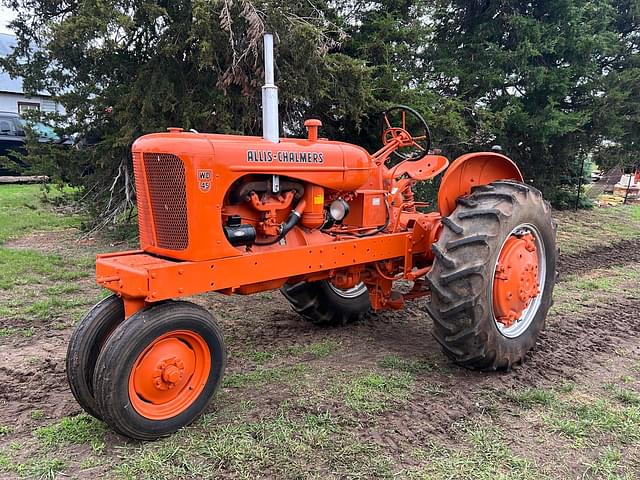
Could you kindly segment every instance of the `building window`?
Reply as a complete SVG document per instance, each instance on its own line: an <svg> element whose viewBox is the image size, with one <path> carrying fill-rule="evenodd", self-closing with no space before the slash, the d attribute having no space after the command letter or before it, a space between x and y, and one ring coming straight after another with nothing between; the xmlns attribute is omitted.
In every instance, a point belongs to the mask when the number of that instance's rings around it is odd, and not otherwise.
<svg viewBox="0 0 640 480"><path fill-rule="evenodd" d="M27 102L18 102L18 113L21 114L25 113L30 110L33 110L40 111L40 105L39 103Z"/></svg>

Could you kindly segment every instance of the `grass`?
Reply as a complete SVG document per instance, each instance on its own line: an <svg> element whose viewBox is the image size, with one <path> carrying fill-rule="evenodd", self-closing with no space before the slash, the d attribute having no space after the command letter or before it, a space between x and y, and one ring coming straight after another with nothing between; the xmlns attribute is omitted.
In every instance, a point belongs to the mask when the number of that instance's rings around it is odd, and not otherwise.
<svg viewBox="0 0 640 480"><path fill-rule="evenodd" d="M7 290L20 285L28 285L39 284L43 282L47 276L59 275L59 271L64 264L60 256L54 255L46 255L39 252L27 250L16 250L3 247L0 247L0 289Z"/></svg>
<svg viewBox="0 0 640 480"><path fill-rule="evenodd" d="M99 455L104 449L104 436L106 432L106 426L101 422L87 415L83 414L73 417L66 417L54 423L36 428L32 433L37 442L37 448L31 447L31 455L25 460L19 461L12 458L15 452L18 452L23 448L20 444L13 442L10 447L14 452L10 453L0 450L0 472L11 473L23 478L46 479L55 479L63 476L67 477L64 472L69 468L68 457L65 452L70 444L90 445L93 452ZM31 414L32 419L39 420L45 418L42 410L35 410ZM94 459L94 464L100 461Z"/></svg>
<svg viewBox="0 0 640 480"><path fill-rule="evenodd" d="M106 426L101 422L85 414L72 417L66 417L54 423L37 428L32 432L40 447L25 461L14 461L11 455L5 451L0 451L0 472L14 473L23 478L48 479L54 479L63 476L69 465L65 459L59 457L70 444L90 445L93 452L101 453L104 448L104 436L106 432ZM35 410L30 413L33 420L44 420L44 413L40 410ZM14 442L9 446L12 451L19 452L22 448L21 444Z"/></svg>
<svg viewBox="0 0 640 480"><path fill-rule="evenodd" d="M245 356L258 365L262 365L269 362L277 357L277 353L273 351L265 351L251 350L253 351L245 352Z"/></svg>
<svg viewBox="0 0 640 480"><path fill-rule="evenodd" d="M0 327L0 338L12 336L20 336L28 338L34 335L34 328L4 327Z"/></svg>
<svg viewBox="0 0 640 480"><path fill-rule="evenodd" d="M509 398L521 407L528 409L538 406L548 406L554 403L557 399L556 395L553 391L539 388L527 388L520 391L508 392L507 397Z"/></svg>
<svg viewBox="0 0 640 480"><path fill-rule="evenodd" d="M287 348L286 351L289 355L296 357L306 354L309 354L318 359L327 357L338 349L339 345L336 341L330 339L326 339L321 341L311 343L307 345L295 346Z"/></svg>
<svg viewBox="0 0 640 480"><path fill-rule="evenodd" d="M297 364L292 366L279 367L275 368L266 368L260 367L253 371L234 373L226 375L222 384L224 388L243 388L249 386L256 386L275 383L290 384L297 382L312 370L306 364Z"/></svg>
<svg viewBox="0 0 640 480"><path fill-rule="evenodd" d="M542 420L542 429L555 434L559 434L574 442L574 445L581 448L596 445L606 438L607 442L622 445L640 442L640 396L637 392L611 384L606 384L603 389L610 394L610 398L593 398L584 392L575 390L572 385L571 390L564 386L554 389L530 388L505 393L507 397L524 410L535 409Z"/></svg>
<svg viewBox="0 0 640 480"><path fill-rule="evenodd" d="M625 239L637 238L640 227L640 206L634 205L624 205L614 207L596 208L584 214L580 214L570 211L553 213L559 225L558 232L558 242L562 253L574 253L595 246L601 246L610 245Z"/></svg>
<svg viewBox="0 0 640 480"><path fill-rule="evenodd" d="M603 389L607 395L594 396L594 386L579 388L572 382L547 389L539 388L528 388L507 392L506 396L522 410L511 412L516 418L524 419L526 424L540 435L542 444L546 448L550 438L560 438L569 443L554 443L552 448L561 452L566 449L565 457L582 459L573 461L582 466L581 478L615 479L619 480L637 478L636 474L640 469L640 463L628 459L621 453L627 450L633 452L640 448L640 395L633 390L609 383L604 385ZM557 471L551 478L559 478L567 473L560 475ZM574 465L571 470L576 473ZM602 445L608 446L601 450Z"/></svg>
<svg viewBox="0 0 640 480"><path fill-rule="evenodd" d="M343 397L345 405L357 412L372 414L380 413L398 404L407 401L414 383L412 376L406 372L383 375L375 372L371 372L336 383L333 388L333 392Z"/></svg>
<svg viewBox="0 0 640 480"><path fill-rule="evenodd" d="M2 208L0 212L0 244L12 238L16 238L36 230L53 230L79 226L82 219L78 215L61 214L54 212L49 205L44 204L42 199L43 195L42 187L38 185L4 185L0 186L0 204ZM49 197L59 197L61 193L53 191Z"/></svg>
<svg viewBox="0 0 640 480"><path fill-rule="evenodd" d="M39 320L48 320L61 317L68 315L69 310L75 307L87 305L87 299L80 298L62 299L55 296L43 300L39 300L33 303L24 310L24 312Z"/></svg>
<svg viewBox="0 0 640 480"><path fill-rule="evenodd" d="M564 277L562 282L558 284L554 292L554 303L550 315L575 313L610 303L613 295L634 298L640 295L640 264L629 264L622 266L614 266L609 268L597 269L581 275L571 275Z"/></svg>
<svg viewBox="0 0 640 480"><path fill-rule="evenodd" d="M77 307L84 306L94 301L93 297L88 298L77 284L76 280L92 274L92 269L85 269L79 260L64 259L57 255L51 255L29 250L17 250L0 246L0 293L4 290L12 294L0 295L0 313L3 318L18 320L22 319L48 321L52 319L68 317L70 313L74 316L78 313ZM10 334L20 334L27 336L34 333L32 326L26 327L9 327L0 330L0 337Z"/></svg>
<svg viewBox="0 0 640 480"><path fill-rule="evenodd" d="M259 365L263 365L277 358L284 357L290 357L297 358L305 355L309 355L316 359L326 358L337 350L339 346L337 342L331 339L326 339L319 341L304 345L296 345L275 350L260 350L250 349L240 353L242 357L246 358Z"/></svg>
<svg viewBox="0 0 640 480"><path fill-rule="evenodd" d="M31 477L40 479L53 480L59 477L67 468L67 464L64 460L57 458L52 458L48 459L43 459L39 461L29 463L26 469L26 473Z"/></svg>
<svg viewBox="0 0 640 480"><path fill-rule="evenodd" d="M392 472L390 461L377 446L363 442L349 432L327 412L322 412L300 416L292 415L285 404L277 410L274 415L252 421L244 417L232 423L221 423L215 418L204 418L201 422L217 422L217 426L204 434L194 429L182 431L168 439L145 444L137 448L126 449L122 460L115 470L119 477L129 479L218 478L223 470L226 476L249 479L258 477L285 479L314 478L391 478Z"/></svg>
<svg viewBox="0 0 640 480"><path fill-rule="evenodd" d="M45 418L44 412L42 410L38 409L34 410L32 410L30 414L31 419L36 420L41 420Z"/></svg>
<svg viewBox="0 0 640 480"><path fill-rule="evenodd" d="M17 292L10 295L0 295L0 315L15 322L22 320L33 320L46 321L67 316L77 307L87 305L84 299L74 298L73 294L80 292L79 287L69 283L93 274L93 255L80 256L71 260L59 256L26 249L15 249L0 245L0 291ZM79 226L82 219L78 215L60 214L55 212L51 204L43 202L43 194L39 185L0 185L0 244L10 239L19 237L34 231L62 229ZM0 337L15 335L29 336L34 334L33 327L13 325L0 330ZM62 193L54 192L49 194L49 198L59 198Z"/></svg>
<svg viewBox="0 0 640 480"><path fill-rule="evenodd" d="M44 292L48 295L66 295L80 292L81 288L77 285L73 284L56 284L51 286L44 289Z"/></svg>
<svg viewBox="0 0 640 480"><path fill-rule="evenodd" d="M414 375L418 375L433 371L433 366L425 361L410 359L404 359L391 354L390 356L386 356L378 362L378 366L385 369L389 369L397 371L404 372Z"/></svg>
<svg viewBox="0 0 640 480"><path fill-rule="evenodd" d="M620 387L615 385L610 384L605 386L606 389L610 391L615 399L627 405L636 406L640 406L640 393L632 390Z"/></svg>
<svg viewBox="0 0 640 480"><path fill-rule="evenodd" d="M583 473L583 478L589 478L607 480L637 480L637 471L633 472L625 465L625 456L621 450L610 446L605 446L602 450L597 458L591 463L587 464L587 470ZM637 460L626 463L631 463L631 468L640 467L640 463Z"/></svg>
<svg viewBox="0 0 640 480"><path fill-rule="evenodd" d="M622 406L616 405L605 399L597 399L593 401L580 401L562 402L542 417L549 431L560 434L576 442L576 445L588 444L596 442L598 438L607 437L621 444L627 444L640 441L640 408L636 406Z"/></svg>
<svg viewBox="0 0 640 480"><path fill-rule="evenodd" d="M105 424L86 414L82 414L74 417L66 417L55 423L37 428L34 432L35 436L44 447L56 447L71 444L89 444L93 446L102 444L106 430Z"/></svg>
<svg viewBox="0 0 640 480"><path fill-rule="evenodd" d="M426 448L418 449L416 453L417 457L422 459L424 463L419 467L408 470L407 477L411 479L438 480L442 479L471 480L540 480L549 478L541 472L532 461L518 456L512 451L499 429L478 425L463 427L462 433L466 442L465 448L446 448L432 441Z"/></svg>
<svg viewBox="0 0 640 480"><path fill-rule="evenodd" d="M6 453L0 452L0 472L9 473L14 473L23 478L43 480L53 480L65 476L63 472L68 468L67 462L57 457L48 458L42 457L33 458L23 463L19 462L13 462ZM8 478L15 478L14 475Z"/></svg>

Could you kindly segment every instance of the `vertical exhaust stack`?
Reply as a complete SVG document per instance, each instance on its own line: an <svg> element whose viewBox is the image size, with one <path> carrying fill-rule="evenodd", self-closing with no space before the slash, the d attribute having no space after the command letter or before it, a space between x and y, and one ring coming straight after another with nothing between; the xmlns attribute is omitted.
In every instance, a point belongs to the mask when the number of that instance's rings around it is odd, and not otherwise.
<svg viewBox="0 0 640 480"><path fill-rule="evenodd" d="M273 42L273 35L269 34L264 34L264 57L265 83L262 88L263 138L268 141L275 143L279 143L279 129L278 106L278 88L274 83L274 65Z"/></svg>

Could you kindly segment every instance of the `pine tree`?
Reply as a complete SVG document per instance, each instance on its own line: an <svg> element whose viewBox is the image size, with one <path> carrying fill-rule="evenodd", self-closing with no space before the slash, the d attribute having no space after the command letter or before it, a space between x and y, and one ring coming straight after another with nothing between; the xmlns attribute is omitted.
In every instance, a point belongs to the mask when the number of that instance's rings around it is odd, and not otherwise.
<svg viewBox="0 0 640 480"><path fill-rule="evenodd" d="M532 1L503 0L496 2L486 0L473 2L459 1L439 1L434 17L437 27L432 47L434 70L443 73L437 88L447 95L462 99L468 106L467 123L476 124L478 118L484 118L491 125L492 137L478 143L477 148L486 148L491 143L497 143L523 168L526 180L543 190L546 196L558 205L566 205L569 201L578 178L581 164L598 142L594 121L597 110L599 92L602 87L602 59L617 42L614 24L614 11L609 1L536 0Z"/></svg>
<svg viewBox="0 0 640 480"><path fill-rule="evenodd" d="M18 46L11 57L3 60L1 66L13 74L23 76L27 91L48 90L66 107L65 130L89 141L91 148L61 152L33 145L31 160L45 164L51 176L57 167L57 176L89 191L96 216L106 212L108 221L115 219L132 205L133 191L130 172L130 146L138 136L173 126L218 133L257 134L261 132L262 37L265 32L276 33L277 61L281 116L288 132L301 131L301 121L312 108L330 113L343 124L356 123L370 102L369 69L364 63L338 52L345 33L332 21L329 7L308 2L294 2L235 0L194 0L181 2L141 0L117 0L62 3L56 0L5 0L5 4L20 13L13 23L18 39Z"/></svg>

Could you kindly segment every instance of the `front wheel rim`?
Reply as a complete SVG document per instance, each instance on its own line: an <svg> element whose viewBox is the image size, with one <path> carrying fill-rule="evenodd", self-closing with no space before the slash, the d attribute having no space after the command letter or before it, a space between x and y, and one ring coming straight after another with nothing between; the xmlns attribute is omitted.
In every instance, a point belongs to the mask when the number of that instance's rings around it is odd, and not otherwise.
<svg viewBox="0 0 640 480"><path fill-rule="evenodd" d="M546 261L545 248L539 231L533 224L523 223L514 228L505 239L500 249L491 280L489 291L491 295L491 316L499 332L504 336L511 339L519 337L527 331L535 319L541 304L546 281Z"/></svg>
<svg viewBox="0 0 640 480"><path fill-rule="evenodd" d="M154 340L137 358L130 373L128 386L129 400L138 414L152 420L163 420L176 416L188 409L202 393L206 385L211 369L211 357L208 345L198 333L187 330L175 330L162 335Z"/></svg>

